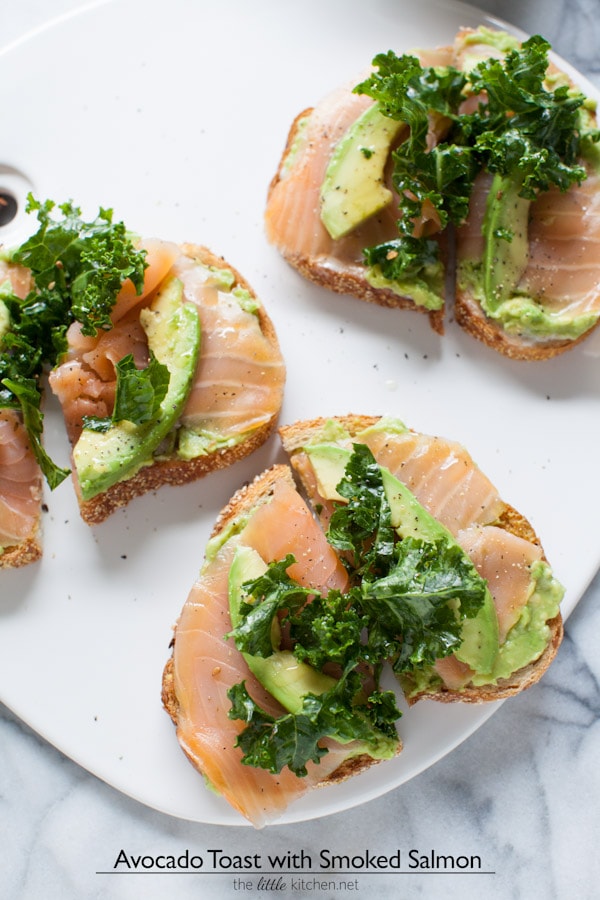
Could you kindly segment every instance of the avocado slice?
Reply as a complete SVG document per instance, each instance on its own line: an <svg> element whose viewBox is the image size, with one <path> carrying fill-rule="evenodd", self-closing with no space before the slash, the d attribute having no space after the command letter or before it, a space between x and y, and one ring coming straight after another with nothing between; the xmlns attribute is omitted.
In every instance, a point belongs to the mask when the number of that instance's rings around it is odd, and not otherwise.
<svg viewBox="0 0 600 900"><path fill-rule="evenodd" d="M464 285L471 285L486 315L500 323L505 331L538 339L575 340L595 325L598 313L590 312L574 315L568 310L559 314L545 306L543 297L529 296L518 287L527 266L529 251L528 228L531 201L519 196L520 182L497 174L494 178L487 199L482 229L484 248L480 265L470 269L468 264L459 267L459 281Z"/></svg>
<svg viewBox="0 0 600 900"><path fill-rule="evenodd" d="M320 193L321 205L321 219L330 236L335 240L344 236L390 203L393 195L384 183L384 168L394 141L406 125L384 115L376 102L366 110L351 126L335 147L326 170Z"/></svg>
<svg viewBox="0 0 600 900"><path fill-rule="evenodd" d="M512 296L517 285L526 268L528 259L528 219L531 200L519 196L521 185L520 181L497 174L493 178L486 204L486 209L482 229L484 239L483 270L483 287L488 309L492 311Z"/></svg>
<svg viewBox="0 0 600 900"><path fill-rule="evenodd" d="M390 505L392 524L400 538L413 537L432 542L442 540L449 546L459 546L450 532L423 507L409 489L384 467L380 467L386 496ZM462 643L455 655L477 672L490 672L498 650L498 623L493 599L488 588L482 606L475 617L464 620L462 628ZM351 455L351 450L332 444L317 444L304 447L314 469L320 492L324 499L334 500L341 499L336 487L343 478L346 465Z"/></svg>
<svg viewBox="0 0 600 900"><path fill-rule="evenodd" d="M157 414L150 422L138 426L126 420L112 424L105 433L84 428L73 452L73 459L83 500L87 500L104 491L119 481L130 477L143 466L151 462L153 452L170 432L180 415L192 385L197 363L200 345L200 326L197 308L194 304L183 302L183 285L178 279L172 278L162 288L150 306L141 311L140 320L148 337L148 346L160 363L166 365L170 374L169 387Z"/></svg>

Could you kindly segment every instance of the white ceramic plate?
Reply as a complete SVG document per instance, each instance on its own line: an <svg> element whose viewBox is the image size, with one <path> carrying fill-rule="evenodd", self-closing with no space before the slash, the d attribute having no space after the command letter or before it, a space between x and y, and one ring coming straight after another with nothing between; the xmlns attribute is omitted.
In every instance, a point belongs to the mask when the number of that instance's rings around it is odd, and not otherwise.
<svg viewBox="0 0 600 900"><path fill-rule="evenodd" d="M390 47L399 51L449 42L459 26L493 21L472 8L439 0L304 1L294 5L271 0L206 3L181 0L97 3L0 53L0 79L12 87L5 99L0 179L17 192L30 186L38 198L73 199L92 216L100 205L114 207L116 216L142 234L207 244L241 270L262 297L276 325L289 368L282 421L347 412L396 414L416 429L462 440L505 497L530 517L567 592L563 612L570 613L600 563L596 517L600 496L596 459L600 383L597 339L553 361L536 364L513 363L482 347L449 322L443 340L430 330L425 317L376 307L314 288L284 264L262 236L264 200L293 116ZM237 487L279 457L275 439L250 459L187 488L166 489L139 500L93 531L80 521L69 481L46 497L45 554L41 564L0 575L0 698L33 728L78 763L124 793L168 814L209 823L242 824L226 803L208 792L179 749L171 722L160 706L160 685L173 625L202 561L204 545L215 518ZM294 805L281 821L293 822L342 810L395 788L451 751L495 710L423 702L402 718L403 755L341 786L323 790ZM49 449L65 464L69 456L58 409L47 414ZM11 244L29 224L20 216L0 237Z"/></svg>

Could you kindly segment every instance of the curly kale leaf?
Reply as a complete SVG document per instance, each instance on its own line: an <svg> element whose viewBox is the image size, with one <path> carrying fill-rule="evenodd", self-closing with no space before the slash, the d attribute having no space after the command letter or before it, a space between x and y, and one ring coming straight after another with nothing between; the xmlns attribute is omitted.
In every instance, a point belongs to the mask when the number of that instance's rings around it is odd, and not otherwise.
<svg viewBox="0 0 600 900"><path fill-rule="evenodd" d="M327 537L329 542L335 549L349 553L349 566L356 576L365 577L386 570L392 558L395 540L390 508L383 486L381 470L369 448L363 444L353 444L353 451L342 479L336 490L347 502L337 507L331 516Z"/></svg>
<svg viewBox="0 0 600 900"><path fill-rule="evenodd" d="M394 667L398 672L434 663L436 659L449 655L460 646L462 622L467 618L475 616L483 604L487 590L486 584L459 546L441 539L432 542L407 537L396 545L394 563L385 577L373 581L363 580L361 587L361 605L368 618L370 651L375 655L386 653L395 656Z"/></svg>
<svg viewBox="0 0 600 900"><path fill-rule="evenodd" d="M490 171L512 176L522 182L521 195L533 200L539 191L546 191L553 185L564 191L573 183L580 183L586 176L584 167L577 162L581 149L581 108L586 98L567 84L561 84L553 90L548 90L545 84L550 44L538 35L524 42L520 50L510 52L504 60L490 59L480 62L469 75L474 93L485 93L486 101L473 116L465 117L464 128L469 131L480 163ZM588 136L598 140L598 131Z"/></svg>
<svg viewBox="0 0 600 900"><path fill-rule="evenodd" d="M246 725L238 737L237 744L242 750L244 764L266 769L276 775L286 766L298 777L306 777L308 761L316 763L329 751L318 743L327 737L342 743L359 741L378 755L392 756L397 746L395 723L400 714L392 692L374 692L365 703L359 704L356 699L363 685L356 673L351 672L342 676L332 689L320 695L309 693L302 698L302 709L298 714L286 713L276 718L265 712L250 696L244 683L234 685L227 693L233 705L229 713L230 718L242 720Z"/></svg>
<svg viewBox="0 0 600 900"><path fill-rule="evenodd" d="M320 670L327 664L333 664L345 669L351 664L357 665L363 658L364 650L362 634L366 619L352 603L352 596L336 591L330 591L326 597L315 596L310 603L305 604L298 614L290 617L290 632L294 641L294 656Z"/></svg>
<svg viewBox="0 0 600 900"><path fill-rule="evenodd" d="M287 570L295 561L294 555L289 554L282 560L271 563L263 575L243 583L242 588L245 594L252 597L252 602L240 602L240 623L227 635L233 637L239 650L254 656L267 657L273 653L272 638L272 627L274 618L282 611L294 611L303 606L314 592L300 586L289 577Z"/></svg>
<svg viewBox="0 0 600 900"><path fill-rule="evenodd" d="M430 271L434 278L439 264L439 247L437 241L430 239L420 239L408 235L404 235L396 239L363 250L365 263L369 266L379 266L384 277L393 281L416 280L424 274L425 278Z"/></svg>
<svg viewBox="0 0 600 900"><path fill-rule="evenodd" d="M38 231L21 245L13 255L14 261L30 269L33 276L37 292L44 294L52 305L63 306L63 322L77 321L82 323L82 334L93 336L100 330L107 330L111 328L110 315L121 286L125 280L131 279L138 294L142 291L145 266L145 251L135 248L122 222L112 223L112 210L101 208L96 219L88 223L81 220L81 210L70 202L60 204L61 219L55 220L51 215L56 205L50 199L41 204L29 194L27 212L36 212L39 224Z"/></svg>
<svg viewBox="0 0 600 900"><path fill-rule="evenodd" d="M27 431L31 447L42 472L52 490L56 487L68 476L70 470L61 468L54 463L43 448L41 441L41 437L43 429L43 415L40 410L40 404L41 396L37 380L17 376L17 378L4 378L1 383L15 400L22 413L24 425Z"/></svg>
<svg viewBox="0 0 600 900"><path fill-rule="evenodd" d="M409 55L397 56L392 50L378 55L372 60L376 70L369 77L354 88L354 92L370 96L378 102L382 113L388 117L408 123L411 128L411 139L420 146L424 145L429 125L429 116L432 111L442 117L455 118L467 80L466 75L453 67L423 67L416 57Z"/></svg>
<svg viewBox="0 0 600 900"><path fill-rule="evenodd" d="M83 426L94 431L105 432L114 424L124 421L128 421L135 425L144 425L155 419L160 410L161 404L167 394L170 378L168 367L158 361L151 350L148 366L139 370L135 364L133 354L128 354L116 364L117 381L116 385L115 400L112 416L104 418L94 417L83 417Z"/></svg>

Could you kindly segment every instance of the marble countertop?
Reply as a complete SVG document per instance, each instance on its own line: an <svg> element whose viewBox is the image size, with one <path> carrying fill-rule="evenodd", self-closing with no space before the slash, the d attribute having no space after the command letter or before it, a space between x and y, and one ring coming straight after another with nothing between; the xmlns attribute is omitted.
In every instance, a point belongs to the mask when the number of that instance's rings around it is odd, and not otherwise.
<svg viewBox="0 0 600 900"><path fill-rule="evenodd" d="M380 898L461 898L583 900L597 896L600 868L597 840L600 830L600 693L600 662L595 639L600 630L600 577L596 577L567 623L565 638L558 657L541 683L504 705L484 726L450 755L399 789L348 812L305 823L271 827L263 831L196 824L162 815L126 797L84 771L31 731L8 710L0 706L0 895L7 900L45 900L93 897L103 898L216 897L256 896L339 897L376 890ZM335 854L364 855L366 849L389 856L398 850L480 857L486 874L370 873L345 878L345 885L315 884L311 877L277 891L277 883L259 885L256 878L199 875L104 876L122 851L129 855L205 855L214 849L228 855L304 853L316 858L324 848ZM559 52L600 87L600 5L597 0L480 0L479 7L530 32L542 32ZM7 0L0 10L0 40L4 45L49 19L82 5L74 0Z"/></svg>

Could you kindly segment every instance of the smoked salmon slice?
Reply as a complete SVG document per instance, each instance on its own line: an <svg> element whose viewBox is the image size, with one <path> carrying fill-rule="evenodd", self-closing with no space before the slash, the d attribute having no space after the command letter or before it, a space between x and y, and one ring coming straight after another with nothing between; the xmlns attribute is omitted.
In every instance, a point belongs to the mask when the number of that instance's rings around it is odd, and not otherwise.
<svg viewBox="0 0 600 900"><path fill-rule="evenodd" d="M40 526L42 491L42 476L31 447L20 413L10 408L0 408L0 567L13 567L25 565L41 557ZM24 300L31 288L32 280L29 271L21 266L10 264L2 260L0 264L0 285L8 284L14 295ZM2 344L3 322L0 307L0 348Z"/></svg>

